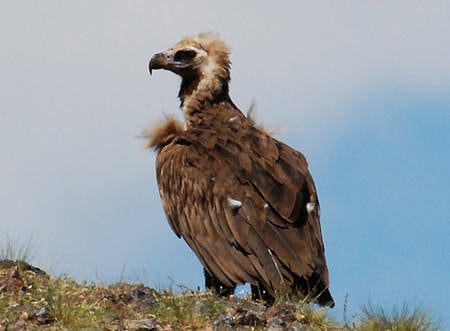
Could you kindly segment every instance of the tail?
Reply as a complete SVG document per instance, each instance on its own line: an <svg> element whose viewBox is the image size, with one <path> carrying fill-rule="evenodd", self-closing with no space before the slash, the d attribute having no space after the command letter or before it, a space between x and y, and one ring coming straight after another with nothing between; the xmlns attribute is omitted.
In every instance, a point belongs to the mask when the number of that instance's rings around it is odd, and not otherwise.
<svg viewBox="0 0 450 331"><path fill-rule="evenodd" d="M317 300L317 303L322 306L326 306L331 308L335 306L335 303L328 288L325 288L319 295L316 300Z"/></svg>

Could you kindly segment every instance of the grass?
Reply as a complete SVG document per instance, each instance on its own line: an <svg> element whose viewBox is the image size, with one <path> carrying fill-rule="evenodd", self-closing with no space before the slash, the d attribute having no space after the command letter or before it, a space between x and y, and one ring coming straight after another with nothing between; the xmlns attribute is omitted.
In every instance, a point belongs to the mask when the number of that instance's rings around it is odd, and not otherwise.
<svg viewBox="0 0 450 331"><path fill-rule="evenodd" d="M181 327L182 326L197 329L202 327L207 324L212 323L213 319L226 309L227 304L227 300L216 296L210 293L195 291L186 292L181 294L175 294L165 290L160 299L150 311L153 315L157 316L158 320L163 324Z"/></svg>
<svg viewBox="0 0 450 331"><path fill-rule="evenodd" d="M313 305L309 304L300 304L297 310L296 318L303 324L309 325L312 330L344 330L343 326L337 321L336 321L329 316L327 308L319 308Z"/></svg>
<svg viewBox="0 0 450 331"><path fill-rule="evenodd" d="M439 324L432 319L429 313L423 310L418 307L410 308L405 304L401 306L401 308L394 307L391 312L387 312L383 307L375 306L370 304L363 307L360 317L359 325L357 328L358 331L380 331L384 330L401 331L435 331L440 330Z"/></svg>
<svg viewBox="0 0 450 331"><path fill-rule="evenodd" d="M78 283L69 277L52 278L40 270L23 261L13 261L8 258L15 256L29 257L29 250L24 250L19 253L7 248L6 260L0 262L0 330L19 329L48 330L156 330L160 329L207 330L263 330L269 328L284 330L319 330L376 331L381 330L404 331L429 331L440 330L440 326L423 310L417 307L410 308L406 305L387 311L371 304L361 308L361 312L352 320L344 323L331 318L327 308L321 308L294 298L278 298L274 306L268 308L261 302L252 301L250 297L240 299L235 297L225 298L218 297L210 292L194 291L184 288L180 294L170 290L157 291L141 284L129 284L124 282L108 285L89 283Z"/></svg>
<svg viewBox="0 0 450 331"><path fill-rule="evenodd" d="M17 261L30 262L32 259L31 240L26 243L19 244L15 242L6 235L6 244L0 247L0 261L3 260Z"/></svg>

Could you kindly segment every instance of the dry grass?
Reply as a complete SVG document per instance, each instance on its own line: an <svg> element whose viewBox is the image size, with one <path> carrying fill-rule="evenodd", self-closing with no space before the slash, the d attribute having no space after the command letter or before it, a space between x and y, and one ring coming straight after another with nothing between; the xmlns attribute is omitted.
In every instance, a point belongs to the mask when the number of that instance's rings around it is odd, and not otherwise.
<svg viewBox="0 0 450 331"><path fill-rule="evenodd" d="M107 286L100 284L77 283L69 277L52 278L39 269L22 261L0 260L0 331L7 330L167 330L175 329L190 330L262 330L270 328L277 330L346 330L363 331L367 330L424 331L439 330L439 326L428 315L419 309L409 309L405 306L389 313L381 308L376 308L371 305L364 307L357 318L346 325L330 317L328 309L305 303L294 298L280 298L274 306L266 307L263 303L254 301L249 298L239 299L235 297L221 298L209 292L192 291L185 289L182 293L176 294L169 290L157 291L140 284L119 283Z"/></svg>
<svg viewBox="0 0 450 331"><path fill-rule="evenodd" d="M359 320L357 331L381 331L385 330L400 331L436 331L440 329L439 324L432 319L429 313L417 307L411 309L405 304L400 308L395 307L391 312L387 312L383 307L376 307L371 304L363 307Z"/></svg>
<svg viewBox="0 0 450 331"><path fill-rule="evenodd" d="M0 247L0 261L4 260L17 261L21 261L29 263L32 259L31 240L26 243L19 244L15 242L10 238L6 235L6 244Z"/></svg>

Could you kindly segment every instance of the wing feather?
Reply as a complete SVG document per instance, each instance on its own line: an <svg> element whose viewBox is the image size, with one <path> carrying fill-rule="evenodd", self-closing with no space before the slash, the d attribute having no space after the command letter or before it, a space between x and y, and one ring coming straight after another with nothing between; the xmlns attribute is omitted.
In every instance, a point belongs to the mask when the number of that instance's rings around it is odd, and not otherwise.
<svg viewBox="0 0 450 331"><path fill-rule="evenodd" d="M307 203L314 203L319 208L316 190L305 159L303 155L255 128L249 126L239 130L214 129L194 129L186 131L160 151L157 160L157 177L164 208L171 227L177 235L183 237L199 258L206 269L225 285L230 286L237 283L261 281L269 291L275 291L277 284L287 283L290 287L294 281L294 276L308 278L314 273L322 274L324 285L329 283L320 228L318 213L307 211Z"/></svg>

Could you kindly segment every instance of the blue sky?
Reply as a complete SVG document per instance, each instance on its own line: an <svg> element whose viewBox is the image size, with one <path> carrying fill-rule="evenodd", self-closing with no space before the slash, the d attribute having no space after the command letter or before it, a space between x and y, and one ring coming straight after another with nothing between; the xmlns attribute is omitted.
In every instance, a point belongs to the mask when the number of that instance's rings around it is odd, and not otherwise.
<svg viewBox="0 0 450 331"><path fill-rule="evenodd" d="M389 307L407 302L429 308L449 326L450 229L450 8L447 2L420 3L376 2L289 2L281 6L259 1L217 3L204 1L161 3L138 1L131 3L99 1L58 2L42 1L38 4L0 2L0 71L0 215L0 245L9 238L20 244L29 241L34 253L34 263L58 276L66 272L79 280L110 282L120 280L143 281L159 288L173 282L195 288L203 284L201 266L182 240L177 239L165 221L155 183L154 154L143 149L144 141L138 137L143 130L159 122L165 112L181 116L176 97L180 79L165 71L149 77L146 66L151 55L170 47L182 37L204 31L218 31L232 47L232 98L244 111L255 100L257 120L269 128L281 128L277 137L305 153L318 187L322 210L322 224L333 294L337 302L336 317L342 317L344 297L348 295L351 312L369 301Z"/></svg>

